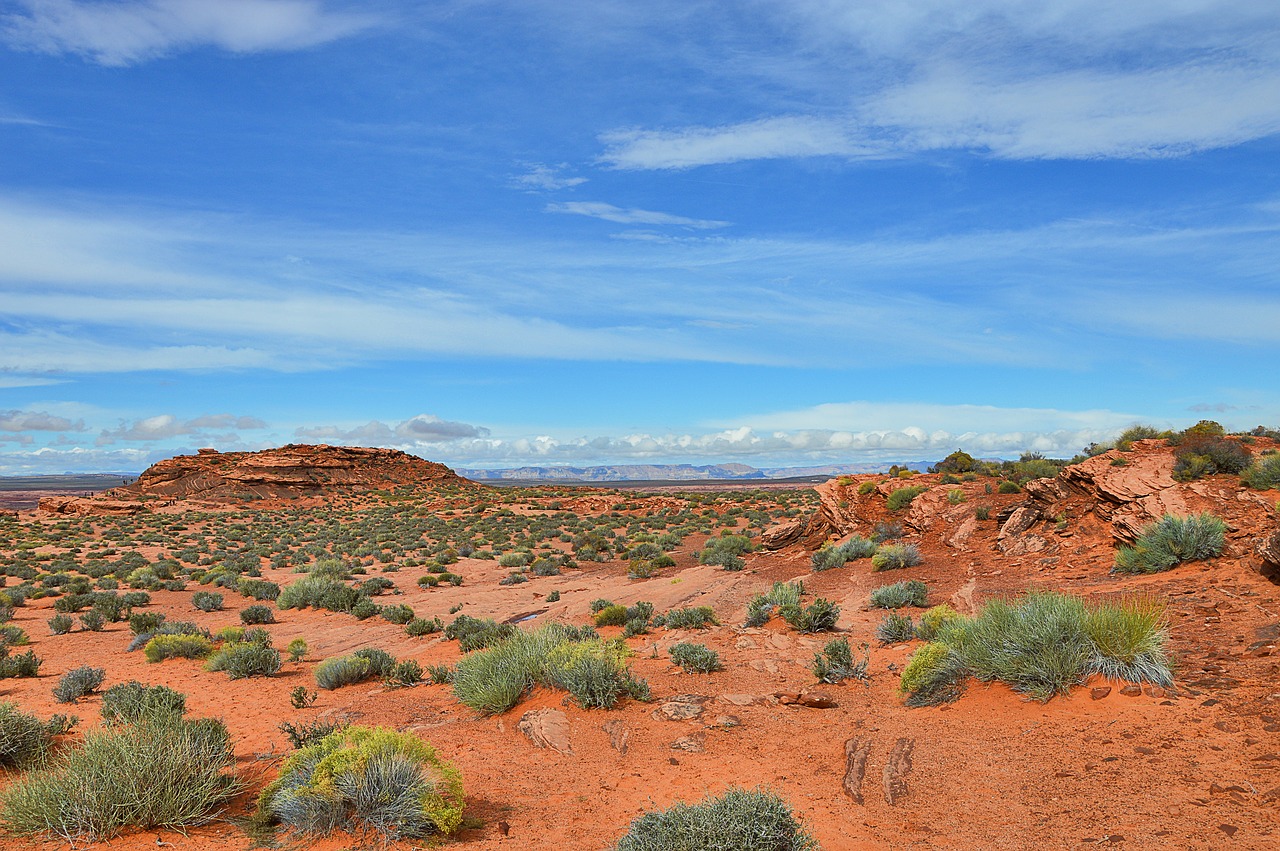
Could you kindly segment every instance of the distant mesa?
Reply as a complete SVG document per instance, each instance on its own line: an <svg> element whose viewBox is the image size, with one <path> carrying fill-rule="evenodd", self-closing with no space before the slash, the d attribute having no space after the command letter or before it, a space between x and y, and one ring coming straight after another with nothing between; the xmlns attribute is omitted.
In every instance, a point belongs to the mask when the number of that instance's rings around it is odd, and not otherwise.
<svg viewBox="0 0 1280 851"><path fill-rule="evenodd" d="M221 453L213 449L199 449L196 455L183 455L160 461L142 473L135 482L111 490L95 498L49 497L40 500L38 511L55 514L124 514L147 510L149 505L181 501L219 505L247 500L325 497L406 486L475 485L445 466L393 449L292 444L278 448L252 452Z"/></svg>

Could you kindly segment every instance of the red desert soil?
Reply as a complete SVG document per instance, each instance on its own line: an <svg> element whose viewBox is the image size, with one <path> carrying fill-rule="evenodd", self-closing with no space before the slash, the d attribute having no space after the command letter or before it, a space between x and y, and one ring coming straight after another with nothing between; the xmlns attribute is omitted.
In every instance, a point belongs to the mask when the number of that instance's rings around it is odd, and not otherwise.
<svg viewBox="0 0 1280 851"><path fill-rule="evenodd" d="M712 605L723 626L695 632L658 630L629 640L633 672L651 683L654 702L622 701L615 710L582 710L560 692L538 691L501 716L478 717L441 684L393 690L372 683L323 692L312 709L290 709L289 690L314 685L312 670L323 659L371 645L428 665L458 661L458 642L408 636L393 623L313 610L276 611L275 647L305 637L309 655L273 677L231 681L186 659L153 664L125 650L131 636L126 623L109 624L105 631L48 635L53 599L31 600L14 618L44 661L39 678L0 680L0 696L41 717L70 710L88 727L98 723L97 695L69 708L54 702L50 690L62 673L86 663L107 668L106 686L132 679L168 685L188 695L189 715L222 717L233 734L240 770L252 787L228 815L242 817L289 750L280 722L339 717L411 731L430 742L463 773L470 827L444 843L466 849L606 849L640 813L736 787L766 786L786 799L825 849L935 848L948 849L1090 848L1269 849L1280 847L1280 683L1275 646L1280 636L1280 594L1256 548L1277 532L1276 492L1248 492L1230 475L1180 485L1171 479L1172 449L1146 440L1113 466L1114 450L1015 494L987 493L991 478L941 486L936 475L847 477L818 486L821 502L811 515L765 535L779 550L752 552L738 574L696 563L701 537L685 539L672 566L648 580L629 580L625 561L595 563L510 587L497 582L511 572L491 560L463 559L448 569L466 578L460 587L421 588L419 566L387 574L404 594L379 598L449 622L451 606L475 617L588 623L591 600L652 601L658 612L685 605ZM973 683L955 704L912 710L897 693L898 673L919 643L878 648L872 635L884 612L867 609L869 591L881 584L917 578L929 583L929 600L969 612L991 597L1054 588L1094 598L1139 591L1167 599L1177 689L1122 694L1123 683L1090 683L1045 704L1027 701L1004 686ZM741 628L748 599L777 580L795 580L841 606L839 630L855 646L870 642L870 681L818 686L809 664L829 635L802 636L776 618L758 630ZM1221 558L1135 579L1110 574L1117 540L1164 512L1212 511L1229 523L1227 548ZM266 498L252 507L321 503L335 493L295 466L286 476L213 475L196 457L166 462L180 477L148 477L103 499L109 505L159 494L169 515L227 499L236 476ZM811 548L889 519L884 496L904 484L930 486L898 519L925 557L921 566L877 575L866 560L811 574ZM111 840L117 851L157 847L243 849L251 844L241 830L224 821L182 834L148 829ZM227 610L205 614L192 608L190 582L185 591L154 591L149 609L214 629L239 624L238 611L255 602L226 589ZM516 728L524 714L549 707L566 713L569 751L538 748ZM581 489L563 507L598 515L625 501L625 515L641 516L670 499ZM667 647L692 638L719 652L724 671L686 675L670 664ZM691 720L665 720L662 708L679 695L702 711ZM824 692L837 705L819 709L786 702L802 692ZM65 515L47 511L21 514L20 523L49 526ZM360 840L340 833L305 847L352 848ZM299 577L291 569L263 566L263 577L284 585ZM347 505L381 497L353 486L337 497ZM847 749L865 753L865 772L848 776ZM433 476L470 494L489 491L433 470ZM410 472L406 460L385 455L373 461ZM10 839L3 848L63 847ZM966 501L952 505L945 494L962 488ZM974 520L974 507L989 506L990 520ZM857 494L864 480L878 483L874 492ZM1096 700L1091 685L1111 688Z"/></svg>

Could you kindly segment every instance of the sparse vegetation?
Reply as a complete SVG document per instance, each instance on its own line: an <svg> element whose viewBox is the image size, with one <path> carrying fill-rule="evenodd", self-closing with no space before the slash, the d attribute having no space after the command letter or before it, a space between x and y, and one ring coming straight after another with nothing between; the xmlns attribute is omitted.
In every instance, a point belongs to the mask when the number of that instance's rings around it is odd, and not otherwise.
<svg viewBox="0 0 1280 851"><path fill-rule="evenodd" d="M763 789L751 790L731 788L719 797L710 797L695 805L677 804L668 809L646 813L632 822L627 833L613 847L613 851L699 851L715 849L726 851L818 851L819 845L804 829L781 798Z"/></svg>
<svg viewBox="0 0 1280 851"><path fill-rule="evenodd" d="M681 642L672 646L669 650L673 663L689 673L708 673L720 670L722 666L718 654L713 650L702 644L687 642Z"/></svg>
<svg viewBox="0 0 1280 851"><path fill-rule="evenodd" d="M1208 560L1220 554L1225 543L1226 524L1208 512L1184 517L1165 515L1159 521L1146 527L1132 547L1121 547L1116 554L1114 571L1120 573L1153 573L1168 570L1187 562Z"/></svg>
<svg viewBox="0 0 1280 851"><path fill-rule="evenodd" d="M464 800L462 781L456 769L440 758L432 746L411 734L353 725L336 730L316 740L313 736L282 764L279 777L263 791L258 800L258 820L278 823L301 835L328 835L335 830L371 830L387 841L453 833L461 826Z"/></svg>
<svg viewBox="0 0 1280 851"><path fill-rule="evenodd" d="M94 692L101 686L105 678L105 669L86 666L80 666L68 672L61 677L53 690L53 696L58 703L76 703L78 699Z"/></svg>
<svg viewBox="0 0 1280 851"><path fill-rule="evenodd" d="M821 682L833 684L849 679L868 680L869 655L865 644L862 648L864 657L855 661L847 638L839 637L827 642L822 652L815 655L812 666L815 677Z"/></svg>
<svg viewBox="0 0 1280 851"><path fill-rule="evenodd" d="M928 489L923 486L909 486L892 491L887 500L886 505L889 511L894 512L905 510L914 500L919 495Z"/></svg>
<svg viewBox="0 0 1280 851"><path fill-rule="evenodd" d="M1044 701L1066 692L1092 674L1168 686L1173 682L1165 646L1167 636L1163 604L1148 598L1131 598L1120 603L1089 603L1078 597L1054 592L1029 593L1016 601L990 600L978 615L972 618L956 616L943 620L932 641L917 651L901 675L900 687L910 705L926 705L956 699L969 677L986 681L999 680L1034 699Z"/></svg>
<svg viewBox="0 0 1280 851"><path fill-rule="evenodd" d="M927 586L922 580L910 580L878 587L871 592L870 599L871 606L875 608L895 609L907 606L925 607L927 598Z"/></svg>
<svg viewBox="0 0 1280 851"><path fill-rule="evenodd" d="M876 544L869 540L856 535L842 544L825 546L814 552L811 561L814 572L822 571L842 566L849 561L871 557L876 550Z"/></svg>
<svg viewBox="0 0 1280 851"><path fill-rule="evenodd" d="M914 544L881 544L872 558L872 569L878 571L901 569L919 565L924 560Z"/></svg>
<svg viewBox="0 0 1280 851"><path fill-rule="evenodd" d="M915 629L911 617L894 611L888 613L877 627L875 635L877 640L883 645L907 642L915 637Z"/></svg>

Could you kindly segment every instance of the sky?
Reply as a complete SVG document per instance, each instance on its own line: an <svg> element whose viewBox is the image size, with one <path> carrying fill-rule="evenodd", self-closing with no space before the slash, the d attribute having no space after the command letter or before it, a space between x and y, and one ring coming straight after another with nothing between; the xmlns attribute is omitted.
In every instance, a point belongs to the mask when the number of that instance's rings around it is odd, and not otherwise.
<svg viewBox="0 0 1280 851"><path fill-rule="evenodd" d="M0 475L131 470L203 446L245 451L294 442L390 446L458 467L733 462L765 467L939 459L959 447L979 457L1070 456L1136 422L1179 429L1206 417L1238 430L1280 423L1280 5L1249 0L1045 0L780 0L438 0L0 0Z"/></svg>

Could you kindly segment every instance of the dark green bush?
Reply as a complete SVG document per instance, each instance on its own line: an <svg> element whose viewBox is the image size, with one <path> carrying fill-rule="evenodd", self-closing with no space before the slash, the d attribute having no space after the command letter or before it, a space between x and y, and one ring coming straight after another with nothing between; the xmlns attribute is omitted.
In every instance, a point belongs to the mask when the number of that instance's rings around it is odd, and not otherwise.
<svg viewBox="0 0 1280 851"><path fill-rule="evenodd" d="M274 611L271 607L264 605L251 605L242 610L239 615L243 624L249 625L272 624L276 622L274 616Z"/></svg>
<svg viewBox="0 0 1280 851"><path fill-rule="evenodd" d="M866 645L863 645L863 658L855 662L847 638L839 637L827 642L822 652L815 655L812 665L812 669L817 679L821 682L833 684L849 679L868 680L869 656Z"/></svg>
<svg viewBox="0 0 1280 851"><path fill-rule="evenodd" d="M687 672L694 673L708 673L720 670L722 666L718 654L714 651L702 644L686 642L682 642L672 646L669 650L672 660L675 664Z"/></svg>
<svg viewBox="0 0 1280 851"><path fill-rule="evenodd" d="M249 640L242 642L229 642L212 655L206 665L208 671L225 671L231 680L257 676L270 676L278 672L282 665L280 653L269 645L258 641Z"/></svg>
<svg viewBox="0 0 1280 851"><path fill-rule="evenodd" d="M1265 454L1241 473L1242 484L1257 490L1280 489L1280 454Z"/></svg>
<svg viewBox="0 0 1280 851"><path fill-rule="evenodd" d="M375 616L381 612L381 607L368 597L361 597L350 610L350 614L357 619L362 621Z"/></svg>
<svg viewBox="0 0 1280 851"><path fill-rule="evenodd" d="M381 615L385 621L398 625L404 625L409 623L415 616L414 610L407 605L402 605L387 606L382 608Z"/></svg>
<svg viewBox="0 0 1280 851"><path fill-rule="evenodd" d="M491 619L479 619L464 615L460 615L445 628L445 639L458 639L461 650L466 653L492 645L510 636L517 630L515 626L508 624L499 624Z"/></svg>
<svg viewBox="0 0 1280 851"><path fill-rule="evenodd" d="M0 653L0 679L11 678L36 677L42 661L31 649L21 654L4 656ZM0 643L0 651L4 650L4 645Z"/></svg>
<svg viewBox="0 0 1280 851"><path fill-rule="evenodd" d="M814 553L811 559L812 569L817 572L839 567L852 560L867 558L873 555L877 546L870 540L855 535L850 540L838 545L822 547Z"/></svg>
<svg viewBox="0 0 1280 851"><path fill-rule="evenodd" d="M923 486L909 486L892 491L887 500L886 505L888 510L896 512L906 509L917 496L924 492L927 488Z"/></svg>
<svg viewBox="0 0 1280 851"><path fill-rule="evenodd" d="M295 724L288 722L281 723L278 728L286 737L295 751L317 742L333 732L345 729L349 724L344 720L319 719L310 723L302 722ZM298 701L305 704L294 708L302 708L314 701ZM304 696L306 692L304 687L297 687L303 690Z"/></svg>
<svg viewBox="0 0 1280 851"><path fill-rule="evenodd" d="M1175 480L1185 482L1220 473L1240 473L1248 469L1253 459L1248 449L1236 440L1221 437L1187 441L1177 450L1172 475Z"/></svg>
<svg viewBox="0 0 1280 851"><path fill-rule="evenodd" d="M779 614L794 628L803 633L811 633L834 630L841 610L833 602L820 597L807 607L802 607L798 604L788 604L779 607Z"/></svg>
<svg viewBox="0 0 1280 851"><path fill-rule="evenodd" d="M209 612L218 611L222 609L224 600L223 595L219 593L207 591L197 591L192 596L192 603L194 607L202 611Z"/></svg>
<svg viewBox="0 0 1280 851"><path fill-rule="evenodd" d="M265 580L252 578L240 578L236 585L237 591L241 594L256 600L265 601L276 601L281 593L281 588L277 583Z"/></svg>
<svg viewBox="0 0 1280 851"><path fill-rule="evenodd" d="M136 681L129 681L109 688L102 695L100 713L104 722L136 723L146 718L162 715L183 715L185 711L185 696L181 693L162 685L149 685Z"/></svg>
<svg viewBox="0 0 1280 851"><path fill-rule="evenodd" d="M147 633L155 633L165 621L165 614L157 612L133 612L128 616L128 621L131 631L136 635Z"/></svg>
<svg viewBox="0 0 1280 851"><path fill-rule="evenodd" d="M71 631L73 624L72 618L68 615L63 614L59 614L49 619L48 624L51 634L56 635L60 635L65 634Z"/></svg>
<svg viewBox="0 0 1280 851"><path fill-rule="evenodd" d="M395 658L388 652L379 648L360 648L351 655L368 660L370 676L379 678L385 676L396 664Z"/></svg>
<svg viewBox="0 0 1280 851"><path fill-rule="evenodd" d="M818 851L819 845L804 829L781 798L763 789L751 790L732 788L719 797L709 797L697 805L676 804L669 809L646 813L632 822L626 835L613 847L613 851Z"/></svg>
<svg viewBox="0 0 1280 851"><path fill-rule="evenodd" d="M710 606L679 608L670 610L663 615L661 625L668 629L701 629L720 624Z"/></svg>
<svg viewBox="0 0 1280 851"><path fill-rule="evenodd" d="M1003 494L1013 494L1020 493L1022 489L1016 482L1006 480L999 483L997 490L998 493Z"/></svg>
<svg viewBox="0 0 1280 851"><path fill-rule="evenodd" d="M439 618L426 619L419 617L415 617L405 624L405 630L406 634L412 637L419 637L440 632L444 629L444 625Z"/></svg>
<svg viewBox="0 0 1280 851"><path fill-rule="evenodd" d="M105 627L106 619L98 610L91 610L80 614L79 619L82 629L94 632L102 631Z"/></svg>

